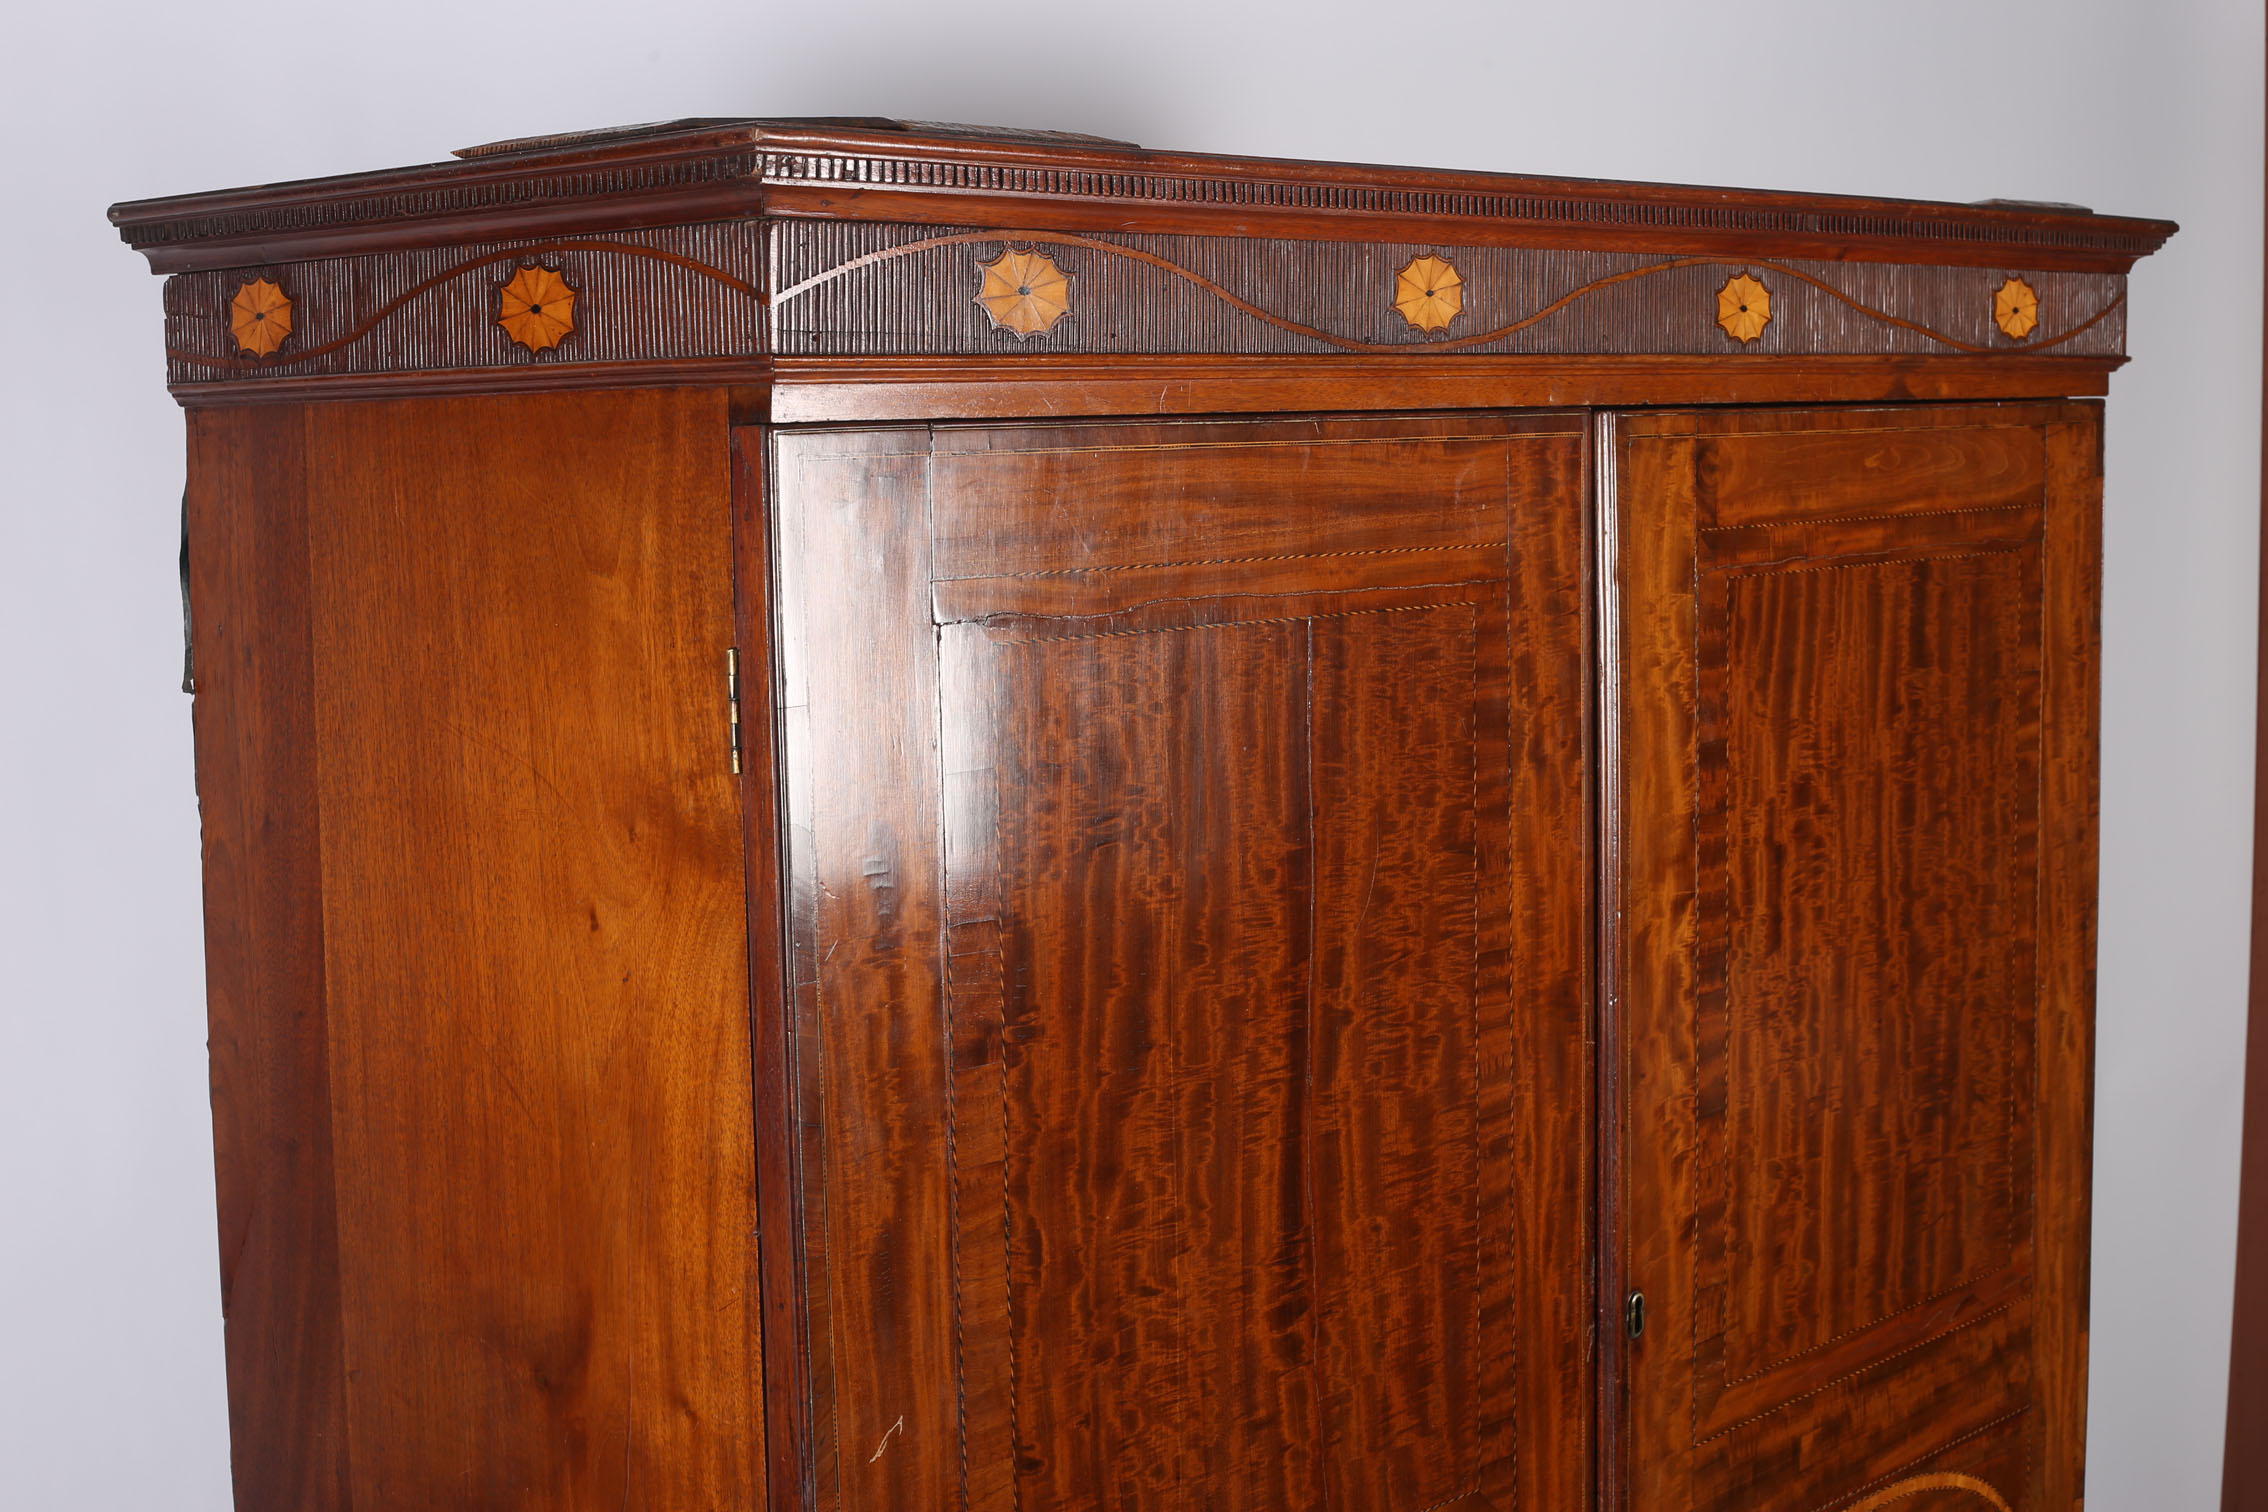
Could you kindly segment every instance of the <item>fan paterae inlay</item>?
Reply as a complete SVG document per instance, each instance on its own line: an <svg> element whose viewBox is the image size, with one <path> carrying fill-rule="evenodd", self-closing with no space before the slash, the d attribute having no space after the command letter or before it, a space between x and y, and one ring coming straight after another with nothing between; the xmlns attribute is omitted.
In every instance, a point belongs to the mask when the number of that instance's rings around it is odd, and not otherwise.
<svg viewBox="0 0 2268 1512"><path fill-rule="evenodd" d="M1994 301L1994 318L1999 329L2012 340L2024 340L2038 325L2038 296L2031 286L2021 278L2009 277L1997 292Z"/></svg>
<svg viewBox="0 0 2268 1512"><path fill-rule="evenodd" d="M1761 281L1744 271L1731 277L1721 289L1718 298L1717 322L1733 340L1746 344L1760 337L1772 317L1770 292Z"/></svg>
<svg viewBox="0 0 2268 1512"><path fill-rule="evenodd" d="M1010 331L1022 339L1045 333L1070 310L1068 278L1046 255L1010 248L994 261L982 265L982 281L976 302L984 308L995 328Z"/></svg>
<svg viewBox="0 0 2268 1512"><path fill-rule="evenodd" d="M537 265L521 266L500 290L498 323L513 341L535 353L556 347L574 330L575 291L557 271Z"/></svg>
<svg viewBox="0 0 2268 1512"><path fill-rule="evenodd" d="M1446 329L1460 312L1462 305L1462 277L1447 260L1428 253L1415 259L1397 274L1395 307L1414 328L1428 333Z"/></svg>
<svg viewBox="0 0 2268 1512"><path fill-rule="evenodd" d="M230 304L230 328L241 350L253 356L265 357L275 353L292 331L292 301L277 283L265 277L245 282L237 291Z"/></svg>

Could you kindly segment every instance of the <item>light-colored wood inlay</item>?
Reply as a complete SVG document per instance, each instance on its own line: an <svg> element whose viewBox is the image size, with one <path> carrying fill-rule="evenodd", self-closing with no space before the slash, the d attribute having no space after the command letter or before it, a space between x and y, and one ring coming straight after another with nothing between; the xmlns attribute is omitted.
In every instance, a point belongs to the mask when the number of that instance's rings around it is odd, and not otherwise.
<svg viewBox="0 0 2268 1512"><path fill-rule="evenodd" d="M1452 264L1437 256L1429 254L1416 258L1397 274L1395 307L1414 328L1428 332L1446 329L1460 312L1462 278Z"/></svg>
<svg viewBox="0 0 2268 1512"><path fill-rule="evenodd" d="M500 289L498 323L513 341L535 353L558 346L574 329L575 291L557 271L537 265L524 265Z"/></svg>
<svg viewBox="0 0 2268 1512"><path fill-rule="evenodd" d="M1743 271L1729 278L1719 292L1717 322L1733 339L1744 344L1754 341L1760 336L1772 318L1770 293L1762 281Z"/></svg>
<svg viewBox="0 0 2268 1512"><path fill-rule="evenodd" d="M982 283L976 299L996 328L1013 332L1021 339L1045 333L1070 310L1068 278L1045 254L1010 249L992 262L982 265Z"/></svg>
<svg viewBox="0 0 2268 1512"><path fill-rule="evenodd" d="M265 277L243 283L232 299L230 310L231 329L241 351L257 357L266 357L277 350L292 331L292 302L277 283Z"/></svg>
<svg viewBox="0 0 2268 1512"><path fill-rule="evenodd" d="M1849 1508L1847 1512L1875 1512L1896 1502L1933 1490L1951 1490L1967 1492L1981 1499L2000 1512L2013 1512L2010 1503L1988 1483L1969 1475L1954 1473L1939 1473L1913 1477L1895 1483Z"/></svg>
<svg viewBox="0 0 2268 1512"><path fill-rule="evenodd" d="M1994 301L1994 319L2000 330L2013 340L2024 340L2038 325L2038 296L2031 286L2021 278L2011 277L1997 291Z"/></svg>

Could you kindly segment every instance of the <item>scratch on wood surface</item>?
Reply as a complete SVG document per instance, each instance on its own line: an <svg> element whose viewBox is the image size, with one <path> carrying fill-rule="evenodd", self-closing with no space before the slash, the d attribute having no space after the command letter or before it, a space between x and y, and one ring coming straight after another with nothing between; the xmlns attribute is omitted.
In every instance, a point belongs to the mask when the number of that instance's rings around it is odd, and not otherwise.
<svg viewBox="0 0 2268 1512"><path fill-rule="evenodd" d="M869 1464L878 1461L886 1449L891 1438L904 1428L904 1416L900 1415L883 1437L873 1454L869 1458Z"/></svg>

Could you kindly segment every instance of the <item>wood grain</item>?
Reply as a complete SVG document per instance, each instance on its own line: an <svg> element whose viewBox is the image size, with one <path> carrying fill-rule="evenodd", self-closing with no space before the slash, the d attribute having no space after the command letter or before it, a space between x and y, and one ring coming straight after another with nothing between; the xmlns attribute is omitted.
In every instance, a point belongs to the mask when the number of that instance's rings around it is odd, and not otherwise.
<svg viewBox="0 0 2268 1512"><path fill-rule="evenodd" d="M741 426L732 432L732 517L736 635L742 679L742 805L750 951L751 1025L765 1467L770 1506L783 1512L809 1506L816 1489L810 1387L810 1278L805 1267L801 1129L797 1114L795 990L790 964L783 741L779 723L776 546L766 481L768 438L762 429Z"/></svg>
<svg viewBox="0 0 2268 1512"><path fill-rule="evenodd" d="M1313 622L1309 652L1314 740L1310 785L1315 864L1311 1058L1316 1311L1325 1394L1318 1438L1338 1463L1329 1502L1350 1507L1427 1507L1469 1488L1509 1485L1516 1444L1510 1376L1517 1349L1509 1234L1510 1037L1507 992L1508 881L1503 871L1506 670L1501 601Z"/></svg>
<svg viewBox="0 0 2268 1512"><path fill-rule="evenodd" d="M1783 526L1794 520L1849 520L1916 515L1938 519L1949 506L1967 512L2037 506L2046 470L2044 435L2037 429L1993 424L1929 427L1901 415L1874 429L1843 426L1808 431L1796 419L1787 427L1698 440L1696 494L1702 528L1724 530L1763 525Z"/></svg>
<svg viewBox="0 0 2268 1512"><path fill-rule="evenodd" d="M353 1506L336 1188L314 692L316 676L308 555L306 411L296 406L206 411L190 422L188 503L198 690L194 706L198 794L203 828L209 1044L232 1467L238 1507L340 1512Z"/></svg>
<svg viewBox="0 0 2268 1512"><path fill-rule="evenodd" d="M2046 425L2049 461L2042 617L2044 690L2040 921L2041 1000L2036 1071L2039 1129L2032 1156L2038 1423L2032 1489L2040 1507L2076 1506L2084 1500L2090 1288L2102 654L2101 650L2103 422L2099 405L2062 405Z"/></svg>
<svg viewBox="0 0 2268 1512"><path fill-rule="evenodd" d="M1229 430L1201 422L1147 427L1134 439L1120 429L1002 428L943 432L934 450L936 575L942 579L1090 572L1200 563L1253 567L1275 560L1315 564L1353 554L1478 546L1500 549L1505 537L1503 442L1450 420L1400 422L1387 436L1365 421L1318 420L1291 430ZM1015 489L984 486L1013 467Z"/></svg>
<svg viewBox="0 0 2268 1512"><path fill-rule="evenodd" d="M1293 622L1141 635L1040 640L1019 645L1001 691L1000 917L1010 984L1002 1016L1009 1310L1005 1318L966 1318L970 1332L1005 1324L1015 1350L1018 1500L1030 1508L1188 1505L1189 1486L1223 1509L1308 1505L1318 1498L1303 1084L1307 1061L1310 870L1306 806L1306 626Z"/></svg>
<svg viewBox="0 0 2268 1512"><path fill-rule="evenodd" d="M1352 358L1098 359L1031 354L1010 362L980 357L840 360L778 357L771 365L768 419L779 424L974 420L1119 415L1143 416L1325 410L1404 412L1436 409L1999 399L2102 394L2120 360L2015 356L1991 358L1535 357L1466 356L1421 362Z"/></svg>
<svg viewBox="0 0 2268 1512"><path fill-rule="evenodd" d="M1700 1201L1725 1227L1704 1235L1698 1326L1708 1360L1710 1290L1719 1309L1714 1362L1729 1383L1762 1374L1989 1275L2007 1265L2016 1217L2011 1145L2031 1110L2018 1070L2029 1063L2038 788L2039 635L2027 608L2038 599L2038 552L2019 549L1967 555L1853 561L1819 571L1778 567L1709 576L1702 588L1701 732L1705 772L1699 849L1721 869L1703 879ZM1848 653L1856 645L1913 648L1895 662Z"/></svg>
<svg viewBox="0 0 2268 1512"><path fill-rule="evenodd" d="M2045 356L1891 358L1463 357L1421 364L1369 359L1147 358L1103 360L1028 355L1017 359L771 359L754 353L727 357L598 361L503 367L438 367L410 372L226 378L172 386L183 407L315 400L579 391L657 386L737 386L740 418L787 424L1311 411L1409 412L1454 408L1784 402L1966 401L2100 395L2125 359Z"/></svg>
<svg viewBox="0 0 2268 1512"><path fill-rule="evenodd" d="M689 390L555 400L497 399L328 407L307 415L315 733L319 744L324 932L354 1504L617 1509L756 1504L763 1497L761 1416L756 1404L748 988L740 820L726 754L722 652L732 637L725 396Z"/></svg>
<svg viewBox="0 0 2268 1512"><path fill-rule="evenodd" d="M873 923L820 899L799 949L815 963L824 1106L861 1109L854 1168L829 1140L827 1259L889 1243L892 1285L830 1291L834 1408L881 1393L866 1450L842 1430L840 1507L898 1505L853 1460L892 1461L966 1507L1434 1507L1515 1508L1586 1495L1587 1140L1582 954L1582 600L1563 570L1581 559L1581 433L1566 422L1480 419L782 434L778 475L788 561L816 562L813 532L870 575L783 607L835 668L827 679L790 672L782 697L814 730L807 782L813 875L891 855L895 887L943 925ZM1395 551L1418 499L1464 539L1394 586L1331 578L1332 554ZM1248 548L1283 559L1266 592L1236 591L1207 572ZM1137 605L1077 584L1124 568L1162 573ZM825 809L856 796L906 815L821 834ZM891 752L888 781L823 775L853 752ZM924 507L936 546L925 594L907 540ZM887 948L897 963L887 984L830 973ZM947 1378L904 1343L949 1325ZM891 1219L860 1192L886 1166ZM929 619L946 586L963 594L941 631ZM1072 582L1035 607L1023 582Z"/></svg>
<svg viewBox="0 0 2268 1512"><path fill-rule="evenodd" d="M917 433L780 434L775 442L781 592L781 716L786 736L793 964L798 999L795 1089L803 1140L806 1221L817 1508L949 1507L960 1497L961 1461L953 1312L951 1079L940 950L938 691L934 633L926 610L930 549L924 525L925 438Z"/></svg>
<svg viewBox="0 0 2268 1512"><path fill-rule="evenodd" d="M1624 1272L1653 1302L1647 1335L1627 1348L1629 1506L1837 1505L2005 1422L2026 1424L2022 1474L1992 1483L2017 1509L2060 1507L2077 1494L2084 1381L2085 1170L2091 1018L2096 420L2089 408L1622 416L1615 422L1619 780L1610 791L1622 917L1608 965L1630 1101L1619 1130Z"/></svg>

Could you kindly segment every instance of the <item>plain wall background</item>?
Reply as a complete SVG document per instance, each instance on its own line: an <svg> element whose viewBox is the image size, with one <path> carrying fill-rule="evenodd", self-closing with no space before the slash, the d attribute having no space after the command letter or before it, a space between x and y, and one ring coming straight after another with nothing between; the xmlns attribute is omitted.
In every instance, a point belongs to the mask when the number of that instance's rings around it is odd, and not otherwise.
<svg viewBox="0 0 2268 1512"><path fill-rule="evenodd" d="M2002 195L2179 219L2185 230L2132 280L2132 367L2114 379L2109 431L2100 1011L2090 1504L2094 1512L2202 1512L2218 1506L2247 951L2260 397L2263 13L2243 0L1822 3L1370 4L1243 0L935 5L644 0L293 6L232 3L44 5L13 12L0 62L6 228L0 244L0 1080L0 1506L200 1512L229 1504L203 1015L198 846L174 577L183 423L162 385L159 285L102 221L109 200L430 161L483 139L701 114L875 114L1064 128L1202 150L1967 200Z"/></svg>

